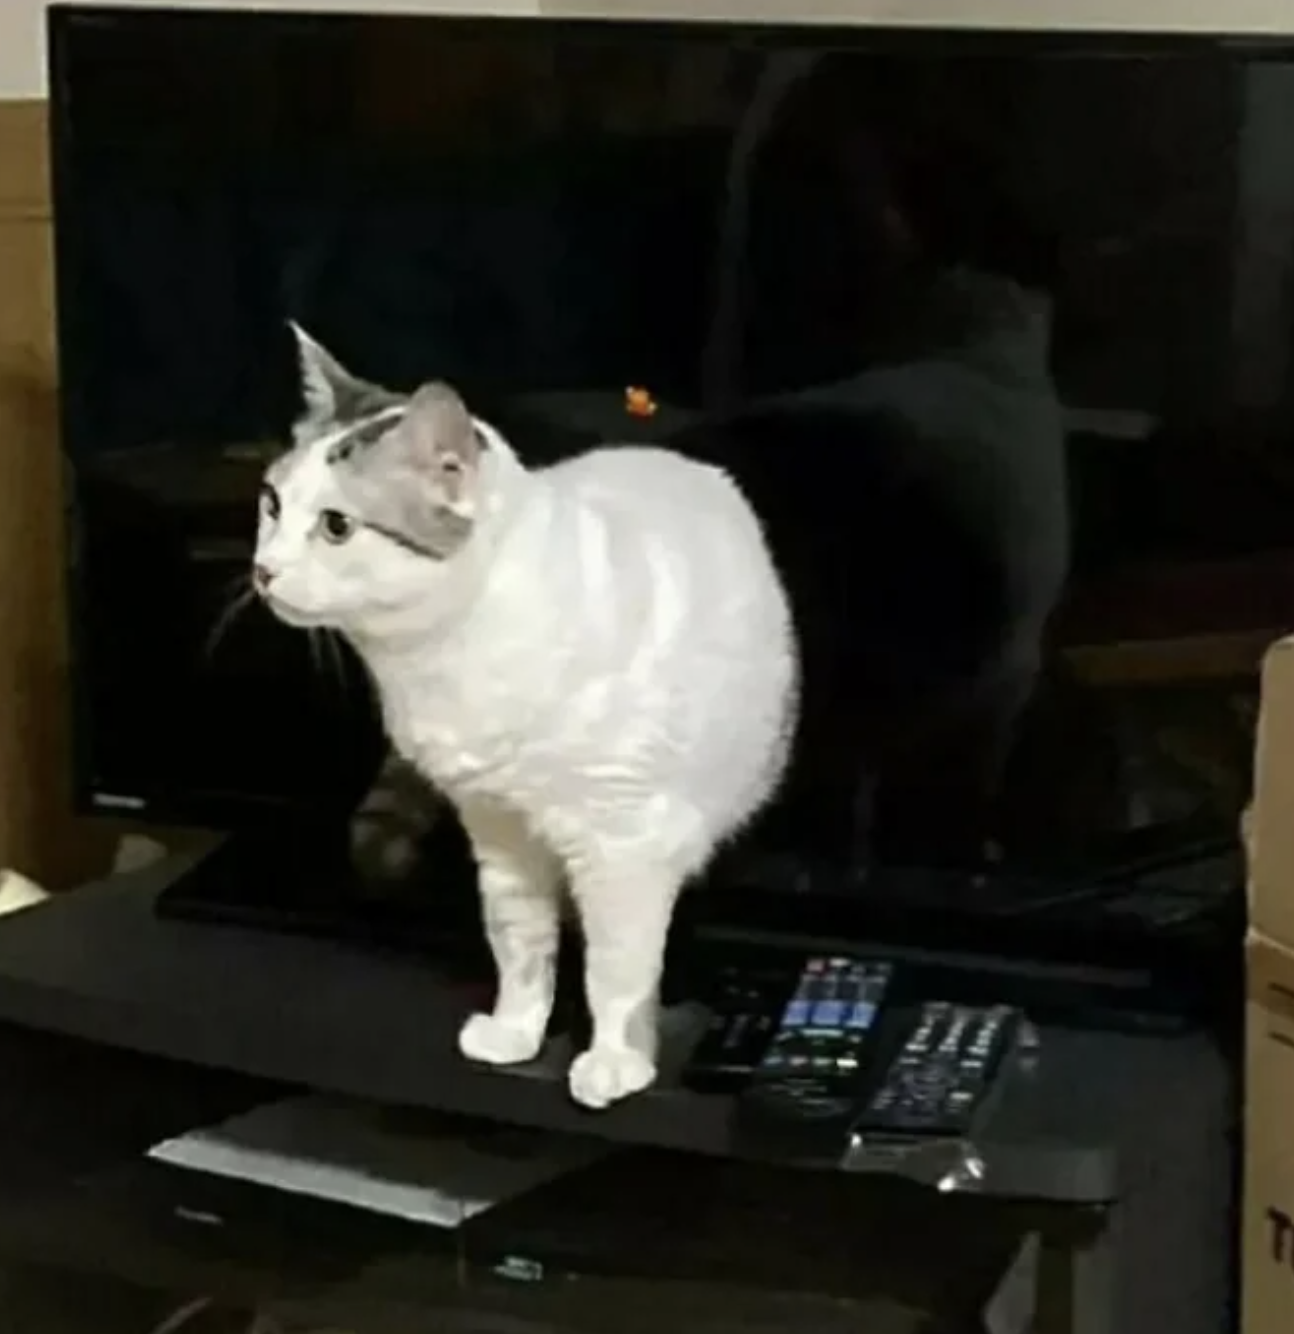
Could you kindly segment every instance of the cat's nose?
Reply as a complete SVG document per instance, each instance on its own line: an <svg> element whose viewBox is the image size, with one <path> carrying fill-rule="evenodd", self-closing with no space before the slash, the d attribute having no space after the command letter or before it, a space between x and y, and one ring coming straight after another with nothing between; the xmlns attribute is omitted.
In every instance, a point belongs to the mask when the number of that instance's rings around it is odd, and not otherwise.
<svg viewBox="0 0 1294 1334"><path fill-rule="evenodd" d="M263 592L267 590L273 578L272 572L263 564L257 563L252 566L252 582L255 589L259 592Z"/></svg>

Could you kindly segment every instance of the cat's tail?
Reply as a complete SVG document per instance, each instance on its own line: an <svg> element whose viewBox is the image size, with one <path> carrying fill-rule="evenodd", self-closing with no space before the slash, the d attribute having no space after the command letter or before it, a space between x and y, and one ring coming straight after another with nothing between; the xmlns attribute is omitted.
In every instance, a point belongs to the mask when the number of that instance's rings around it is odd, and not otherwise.
<svg viewBox="0 0 1294 1334"><path fill-rule="evenodd" d="M392 752L388 752L374 783L352 817L350 832L350 843L353 862L362 879L375 883L386 883L404 878L415 868L423 842L440 819L444 799L413 767Z"/></svg>

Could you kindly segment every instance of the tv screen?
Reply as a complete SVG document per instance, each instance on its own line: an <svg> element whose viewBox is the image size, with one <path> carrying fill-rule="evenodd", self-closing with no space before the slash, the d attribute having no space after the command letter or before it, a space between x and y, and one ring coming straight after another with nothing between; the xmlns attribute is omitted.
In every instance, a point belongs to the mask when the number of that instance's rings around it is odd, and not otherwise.
<svg viewBox="0 0 1294 1334"><path fill-rule="evenodd" d="M1249 690L1252 645L1290 623L1294 504L1294 52L1218 44L524 20L150 12L69 6L51 10L52 123L63 424L72 514L69 559L80 793L95 808L237 829L303 813L341 819L361 798L386 749L365 675L344 644L284 627L246 594L262 470L285 446L302 403L293 321L364 378L399 391L445 379L535 467L601 443L659 443L729 464L786 550L806 631L803 715L788 789L752 837L795 853L920 860L1010 839L1081 837L1143 818L1119 721L1128 680L1199 684L1199 645L1228 645L1227 689ZM1166 804L1240 800L1226 787Z"/></svg>

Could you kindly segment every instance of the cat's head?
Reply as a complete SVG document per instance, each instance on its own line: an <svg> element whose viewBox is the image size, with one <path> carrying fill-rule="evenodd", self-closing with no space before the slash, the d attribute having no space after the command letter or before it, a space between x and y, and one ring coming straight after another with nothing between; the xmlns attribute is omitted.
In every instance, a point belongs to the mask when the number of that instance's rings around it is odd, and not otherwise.
<svg viewBox="0 0 1294 1334"><path fill-rule="evenodd" d="M363 632L392 613L426 604L433 613L437 589L447 584L446 572L469 543L480 511L486 438L456 392L444 383L429 383L410 395L399 394L357 378L300 328L295 326L305 408L294 428L294 447L267 468L262 490L252 583L268 607L285 623Z"/></svg>

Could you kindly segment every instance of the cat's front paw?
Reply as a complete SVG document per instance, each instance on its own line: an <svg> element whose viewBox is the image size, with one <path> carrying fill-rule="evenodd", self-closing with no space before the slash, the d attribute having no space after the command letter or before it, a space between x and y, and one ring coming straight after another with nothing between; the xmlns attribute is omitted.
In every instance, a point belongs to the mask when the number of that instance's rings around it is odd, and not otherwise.
<svg viewBox="0 0 1294 1334"><path fill-rule="evenodd" d="M651 1085L656 1077L656 1066L647 1056L626 1048L601 1048L593 1047L579 1055L572 1063L568 1073L568 1088L573 1099L586 1108L600 1110Z"/></svg>
<svg viewBox="0 0 1294 1334"><path fill-rule="evenodd" d="M470 1017L460 1031L458 1044L461 1053L470 1060L495 1065L510 1065L528 1062L537 1056L543 1044L544 1032L542 1027L507 1022L489 1014L479 1013Z"/></svg>

